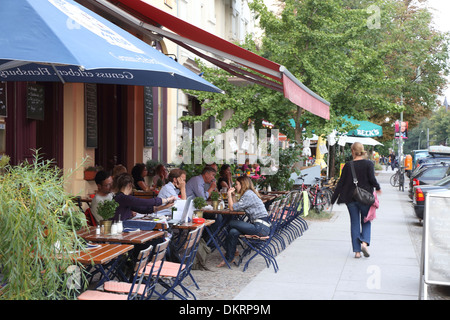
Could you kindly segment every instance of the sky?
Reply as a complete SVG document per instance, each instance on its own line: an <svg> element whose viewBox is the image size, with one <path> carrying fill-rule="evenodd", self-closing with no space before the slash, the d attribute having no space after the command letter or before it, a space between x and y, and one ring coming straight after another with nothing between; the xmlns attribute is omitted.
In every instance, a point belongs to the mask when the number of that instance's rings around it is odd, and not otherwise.
<svg viewBox="0 0 450 320"><path fill-rule="evenodd" d="M450 32L450 20L448 16L450 13L450 0L427 0L427 6L433 14L433 19L437 29L446 32ZM450 104L450 83L447 84L449 86L445 89L444 96L439 98L441 102L445 99L443 98L447 96L447 100ZM450 82L450 77L448 81Z"/></svg>

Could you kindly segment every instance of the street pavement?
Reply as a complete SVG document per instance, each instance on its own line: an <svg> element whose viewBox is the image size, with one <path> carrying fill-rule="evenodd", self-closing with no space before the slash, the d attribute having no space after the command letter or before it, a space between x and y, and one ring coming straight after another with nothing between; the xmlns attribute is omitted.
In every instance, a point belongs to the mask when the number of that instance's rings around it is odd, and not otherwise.
<svg viewBox="0 0 450 320"><path fill-rule="evenodd" d="M377 217L372 223L372 238L369 249L370 257L354 258L351 245L349 216L345 205L335 205L333 209L334 215L330 220L323 221L315 220L309 222L309 229L299 238L278 254L276 258L280 269L276 274L272 268L266 268L261 272L235 296L234 300L394 300L418 300L420 273L420 249L417 245L418 240L412 237L410 229L411 219L416 223L407 193L392 187L389 182L392 171L378 173L377 178L383 191L379 197L380 207L377 211Z"/></svg>

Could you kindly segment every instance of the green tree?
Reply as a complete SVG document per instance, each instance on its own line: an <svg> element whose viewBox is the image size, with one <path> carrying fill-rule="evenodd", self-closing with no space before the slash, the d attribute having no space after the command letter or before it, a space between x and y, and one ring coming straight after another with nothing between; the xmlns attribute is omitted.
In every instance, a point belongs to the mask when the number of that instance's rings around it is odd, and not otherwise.
<svg viewBox="0 0 450 320"><path fill-rule="evenodd" d="M381 124L386 132L384 139L392 139L391 124L385 122L386 116L395 119L403 109L405 120L414 123L413 114L418 118L426 116L436 105L436 98L445 83L444 75L448 73L446 62L448 58L448 36L435 31L430 25L431 17L428 11L414 7L410 1L379 0L373 1L329 0L284 0L281 13L277 15L268 10L262 0L255 0L249 5L259 20L264 33L261 49L248 40L244 47L286 67L310 89L331 102L331 120L327 121L311 114L294 105L277 92L255 85L235 86L228 82L229 74L208 69L205 78L225 90L225 95L199 93L198 97L206 111L198 120L214 115L221 121L225 109L234 109L234 114L224 129L245 125L248 119L265 119L275 124L292 138L294 131L290 129L289 118L296 119L295 140L301 141L301 130L306 129L307 133L326 134L337 128L341 128L344 123L342 116L347 115ZM404 96L404 107L399 106L399 98ZM375 24L371 26L371 19L375 19ZM372 7L380 10L371 11ZM197 118L186 119L192 121Z"/></svg>

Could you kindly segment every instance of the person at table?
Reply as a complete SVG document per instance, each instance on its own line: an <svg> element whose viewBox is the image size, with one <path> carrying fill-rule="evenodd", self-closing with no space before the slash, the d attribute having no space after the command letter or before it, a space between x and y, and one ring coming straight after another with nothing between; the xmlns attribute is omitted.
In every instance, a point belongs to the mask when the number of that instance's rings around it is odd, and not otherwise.
<svg viewBox="0 0 450 320"><path fill-rule="evenodd" d="M234 262L234 259L239 236L243 234L248 235L256 235L262 237L269 235L271 225L269 221L268 213L263 202L260 197L259 193L256 191L250 178L246 176L241 176L237 178L235 188L231 188L227 191L229 210L240 211L244 211L249 219L249 222L238 220L231 220L228 224L229 231L224 243L225 251L225 259L230 263ZM234 203L233 194L235 190L241 194L240 200ZM223 267L227 263L223 261L216 267Z"/></svg>
<svg viewBox="0 0 450 320"><path fill-rule="evenodd" d="M261 177L260 174L260 166L256 161L253 165L252 163L252 170L251 170L253 175L250 177L253 179L259 179Z"/></svg>
<svg viewBox="0 0 450 320"><path fill-rule="evenodd" d="M98 189L91 203L91 211L98 225L103 219L97 212L98 204L106 200L111 200L113 197L113 193L111 192L113 183L113 178L107 171L101 170L103 171L98 171L95 177L95 181Z"/></svg>
<svg viewBox="0 0 450 320"><path fill-rule="evenodd" d="M160 198L158 197L149 199L145 199L138 197L131 196L133 189L133 178L129 173L124 173L114 178L114 188L119 191L114 196L114 200L120 204L116 211L114 218L115 222L119 220L124 221L133 218L136 212L144 214L153 213L155 206L167 205L172 206L177 197L173 196L166 198Z"/></svg>
<svg viewBox="0 0 450 320"><path fill-rule="evenodd" d="M170 171L168 177L168 181L161 189L158 195L159 198L168 198L174 196L178 199L187 200L186 193L186 172L181 169L174 169ZM159 216L166 215L170 215L171 213L170 209L167 209L162 206L157 208L157 215Z"/></svg>
<svg viewBox="0 0 450 320"><path fill-rule="evenodd" d="M155 175L152 180L153 184L152 185L153 188L160 188L166 184L168 177L169 173L166 167L162 164L158 164L155 169Z"/></svg>
<svg viewBox="0 0 450 320"><path fill-rule="evenodd" d="M217 184L215 176L214 179L209 183L205 183L204 187L205 191L208 191L210 188L212 182L214 182L216 185L217 188ZM210 164L208 164L205 166L212 167L216 172L217 174L218 170L218 167L216 163L214 162ZM215 187L214 190L216 189ZM212 189L211 191L213 191ZM211 193L210 191L209 193Z"/></svg>
<svg viewBox="0 0 450 320"><path fill-rule="evenodd" d="M231 166L228 164L223 164L221 167L219 174L218 185L218 189L221 190L223 189L227 190L232 187L232 179Z"/></svg>
<svg viewBox="0 0 450 320"><path fill-rule="evenodd" d="M216 184L214 180L215 178L216 171L213 167L206 166L200 175L192 177L186 184L186 196L202 197L206 200L208 199L211 192L216 189ZM205 184L210 184L210 187L205 191Z"/></svg>
<svg viewBox="0 0 450 320"><path fill-rule="evenodd" d="M123 173L127 173L127 169L124 165L120 164L118 164L114 166L112 173L113 178L118 175Z"/></svg>
<svg viewBox="0 0 450 320"><path fill-rule="evenodd" d="M245 161L246 162L242 165L241 169L244 175L246 175L247 171L250 170L249 159L250 158L246 158Z"/></svg>
<svg viewBox="0 0 450 320"><path fill-rule="evenodd" d="M134 187L136 190L149 191L151 190L151 187L145 182L145 178L148 174L148 171L145 164L143 163L137 163L132 169L131 174L133 178L134 182Z"/></svg>

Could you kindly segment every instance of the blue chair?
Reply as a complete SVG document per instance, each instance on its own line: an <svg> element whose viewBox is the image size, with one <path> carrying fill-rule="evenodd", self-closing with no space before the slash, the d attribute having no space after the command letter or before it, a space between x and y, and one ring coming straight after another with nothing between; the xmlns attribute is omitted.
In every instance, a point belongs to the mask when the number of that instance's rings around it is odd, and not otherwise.
<svg viewBox="0 0 450 320"><path fill-rule="evenodd" d="M140 251L134 270L134 275L131 283L114 281L108 281L103 284L104 291L96 290L88 290L77 296L78 300L134 300L139 298L144 295L146 286L143 282L146 273L140 271L145 268L148 262L150 254L154 247L150 246L146 249Z"/></svg>
<svg viewBox="0 0 450 320"><path fill-rule="evenodd" d="M284 200L278 200L272 203L269 213L269 217L271 222L271 226L270 231L268 236L262 237L255 235L241 235L240 239L243 243L245 248L240 258L239 264L242 262L244 257L248 255L252 252L254 253L246 262L242 271L246 271L250 262L258 255L262 256L265 259L267 267L273 266L275 272L277 272L279 268L275 257L277 252L270 247L271 243L278 228L280 220L283 214L283 207Z"/></svg>
<svg viewBox="0 0 450 320"><path fill-rule="evenodd" d="M199 243L202 236L204 226L202 225L189 233L183 247L181 256L180 263L169 262L167 261L163 264L159 271L159 276L158 283L166 290L163 292L154 291L159 297L159 299L167 299L168 295L172 293L179 298L186 301L191 296L195 301L196 299L195 295L183 284L184 279L189 276L192 279L191 271L195 256L197 252ZM179 289L183 289L181 293Z"/></svg>

